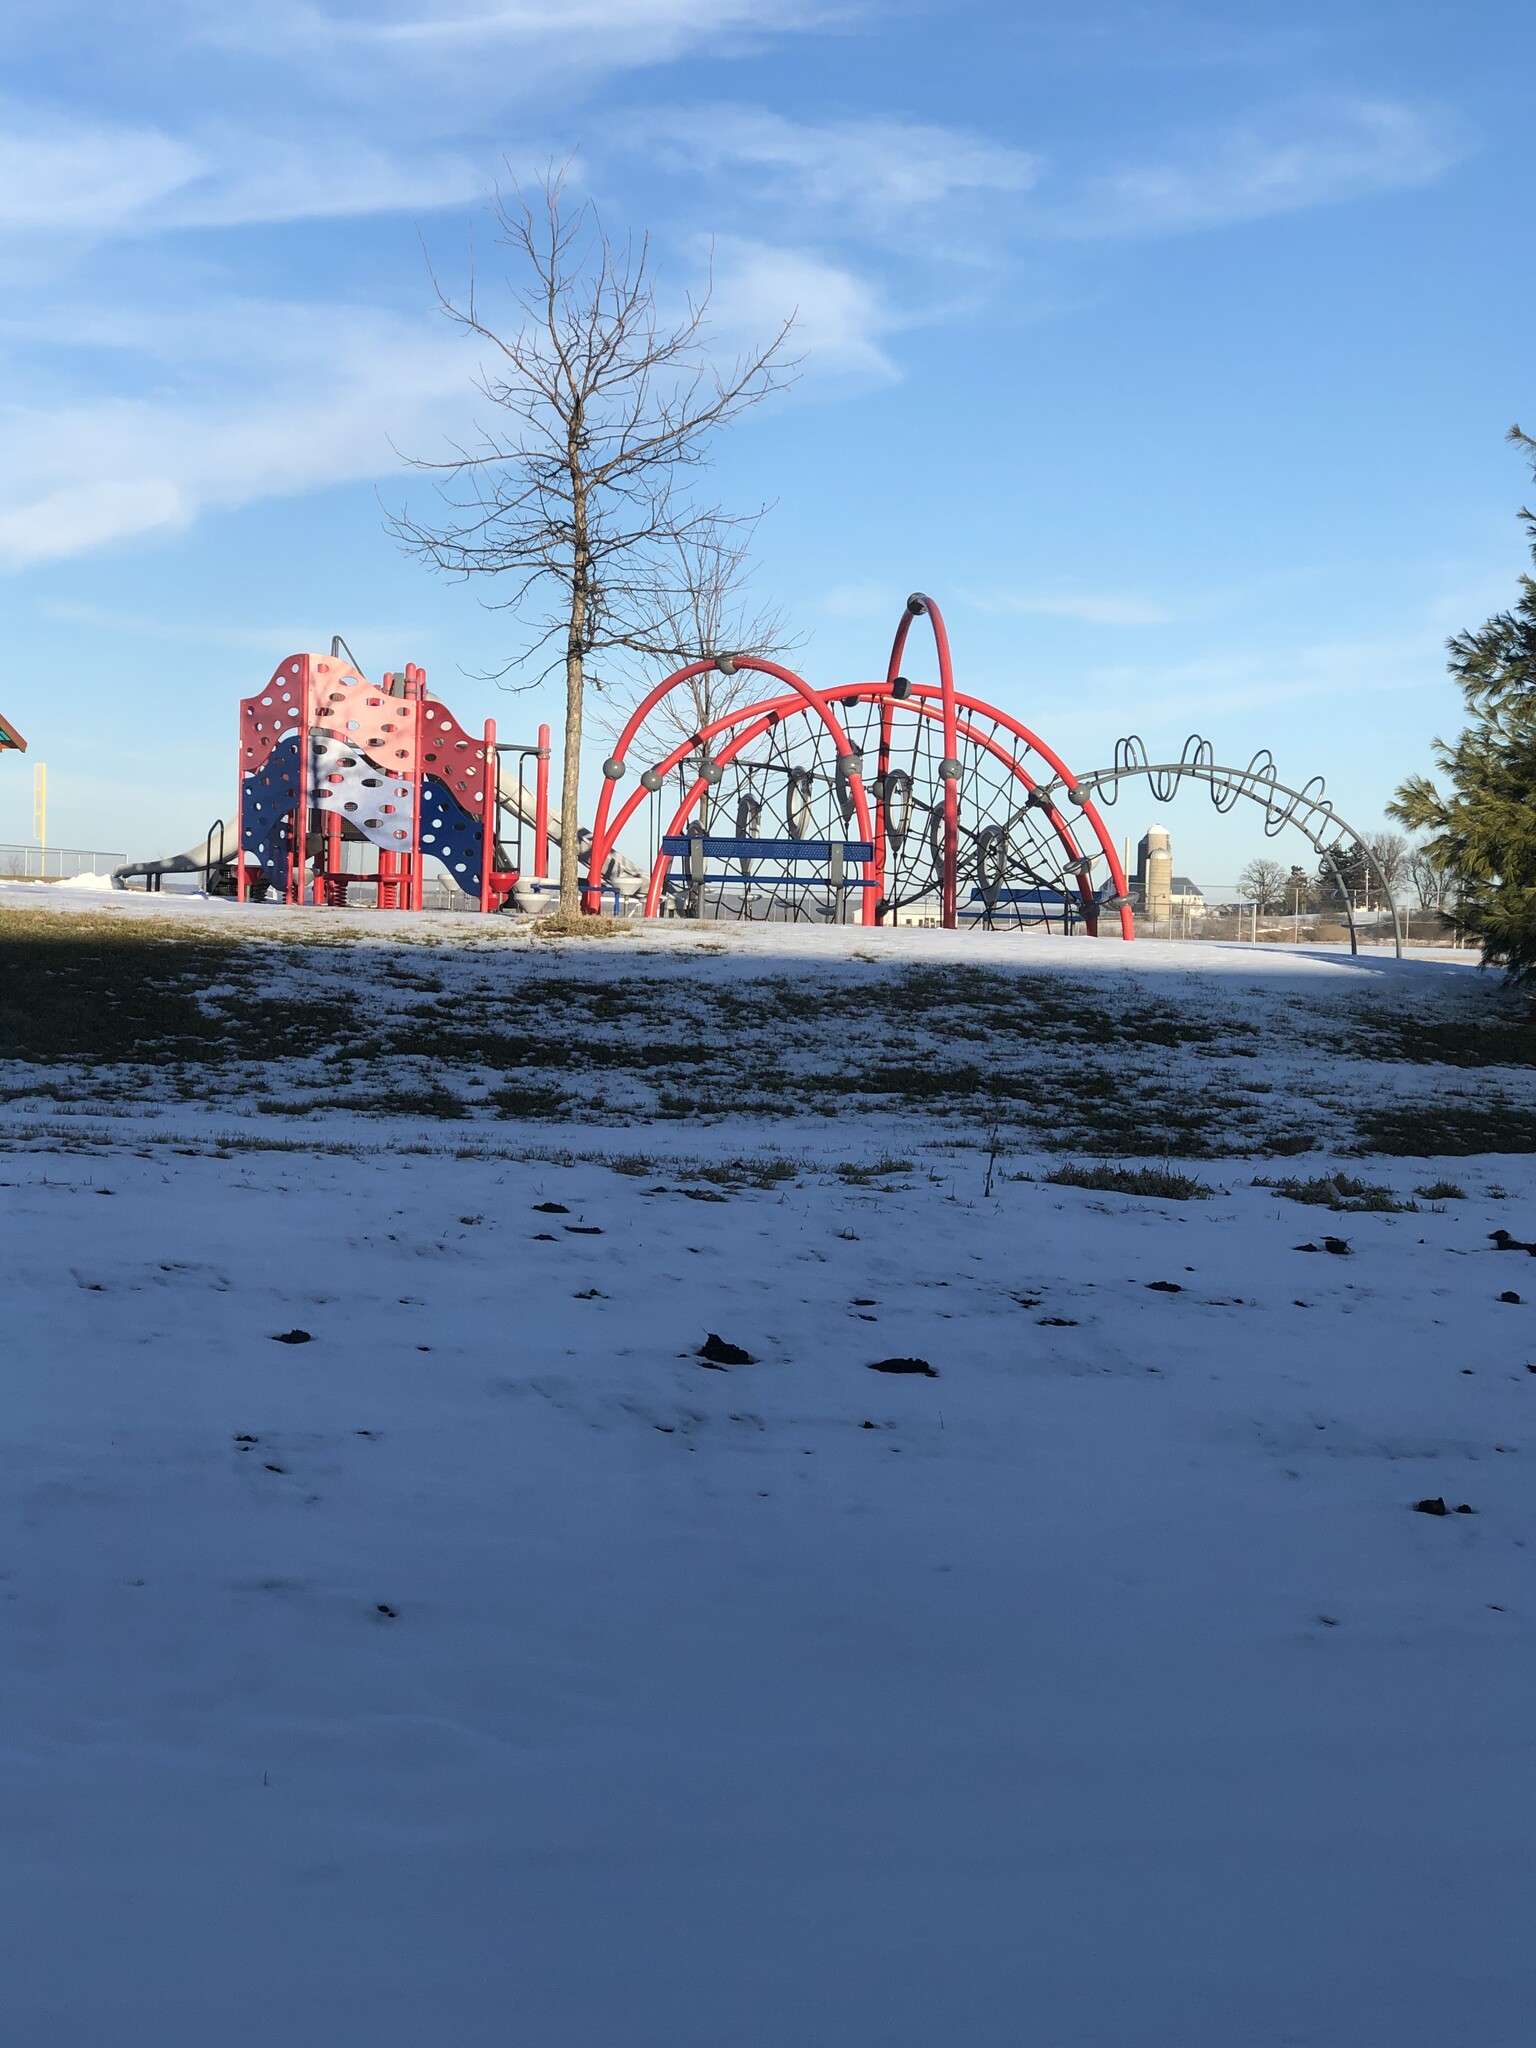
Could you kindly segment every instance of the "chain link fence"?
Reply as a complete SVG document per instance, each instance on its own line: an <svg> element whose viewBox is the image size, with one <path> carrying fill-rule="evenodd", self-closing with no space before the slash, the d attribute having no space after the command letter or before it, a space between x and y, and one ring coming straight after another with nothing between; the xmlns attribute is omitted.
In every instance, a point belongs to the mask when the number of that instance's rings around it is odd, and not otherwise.
<svg viewBox="0 0 1536 2048"><path fill-rule="evenodd" d="M109 877L115 868L126 862L127 854L70 848L0 844L0 879L70 880L83 875Z"/></svg>

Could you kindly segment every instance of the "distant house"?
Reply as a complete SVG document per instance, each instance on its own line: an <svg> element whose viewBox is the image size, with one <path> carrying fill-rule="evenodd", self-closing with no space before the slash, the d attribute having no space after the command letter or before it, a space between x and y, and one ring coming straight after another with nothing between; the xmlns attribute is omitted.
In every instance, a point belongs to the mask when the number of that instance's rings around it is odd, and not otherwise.
<svg viewBox="0 0 1536 2048"><path fill-rule="evenodd" d="M1186 915L1204 915L1208 907L1204 894L1190 878L1174 875L1171 881L1170 896L1171 908Z"/></svg>

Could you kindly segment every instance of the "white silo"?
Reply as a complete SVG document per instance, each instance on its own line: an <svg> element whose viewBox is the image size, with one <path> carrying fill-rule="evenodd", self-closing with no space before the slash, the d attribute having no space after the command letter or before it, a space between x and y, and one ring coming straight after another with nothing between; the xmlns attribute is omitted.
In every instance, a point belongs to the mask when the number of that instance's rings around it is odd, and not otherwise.
<svg viewBox="0 0 1536 2048"><path fill-rule="evenodd" d="M1164 826L1153 824L1139 842L1136 876L1137 908L1153 922L1166 921L1171 917L1172 899L1172 859L1170 834Z"/></svg>

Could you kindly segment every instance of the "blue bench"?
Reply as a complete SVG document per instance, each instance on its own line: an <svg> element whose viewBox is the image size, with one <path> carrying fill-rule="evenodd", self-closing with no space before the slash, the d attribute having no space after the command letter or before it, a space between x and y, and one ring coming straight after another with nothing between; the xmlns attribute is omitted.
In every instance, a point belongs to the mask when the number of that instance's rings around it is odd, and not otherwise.
<svg viewBox="0 0 1536 2048"><path fill-rule="evenodd" d="M722 837L699 835L664 835L661 850L669 856L686 860L688 881L693 887L739 885L748 880L755 889L805 887L808 878L801 876L762 877L704 872L706 860L769 861L784 863L813 863L827 867L827 884L835 891L876 889L879 885L873 878L852 878L846 871L850 864L868 865L875 858L873 842Z"/></svg>
<svg viewBox="0 0 1536 2048"><path fill-rule="evenodd" d="M715 877L692 872L706 860L765 860L789 863L810 862L841 870L851 863L866 864L874 859L873 842L717 837L702 835L665 835L662 841L662 851L669 856L686 858L690 865L690 880L739 880L738 876ZM846 886L871 887L875 883L847 881Z"/></svg>

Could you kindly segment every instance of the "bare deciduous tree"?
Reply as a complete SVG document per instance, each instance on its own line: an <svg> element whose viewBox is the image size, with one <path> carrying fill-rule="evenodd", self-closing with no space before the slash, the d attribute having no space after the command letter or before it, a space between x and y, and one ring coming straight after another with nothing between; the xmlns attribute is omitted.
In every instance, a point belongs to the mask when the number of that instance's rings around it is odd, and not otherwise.
<svg viewBox="0 0 1536 2048"><path fill-rule="evenodd" d="M1408 853L1406 872L1420 907L1426 910L1444 910L1451 889L1451 876L1444 866L1436 861L1425 847L1415 847Z"/></svg>
<svg viewBox="0 0 1536 2048"><path fill-rule="evenodd" d="M785 353L792 318L767 342L720 370L706 351L707 290L669 325L661 319L647 240L612 242L594 208L567 200L563 173L550 172L529 200L519 191L492 204L497 244L509 252L511 318L502 328L484 311L474 281L461 304L436 287L442 312L488 349L476 386L501 418L479 428L479 443L413 466L436 474L449 517L439 526L399 513L392 528L407 547L450 575L504 579L484 601L529 626L532 652L554 644L556 651L541 675L564 665L566 697L561 808L561 911L574 916L579 903L578 802L586 682L604 680L591 665L606 654L665 656L686 636L696 599L682 569L691 561L724 565L750 525L691 499L683 485L707 462L713 433L785 385L793 368Z"/></svg>
<svg viewBox="0 0 1536 2048"><path fill-rule="evenodd" d="M1403 835L1389 829L1366 835L1366 845L1375 863L1378 880L1384 880L1389 891L1394 893L1406 874L1410 851L1409 843Z"/></svg>
<svg viewBox="0 0 1536 2048"><path fill-rule="evenodd" d="M1238 876L1238 889L1244 897L1255 904L1260 914L1265 914L1281 902L1287 879L1286 871L1275 861L1259 858L1250 861Z"/></svg>
<svg viewBox="0 0 1536 2048"><path fill-rule="evenodd" d="M756 521L720 519L706 515L692 532L676 537L669 552L664 605L647 629L650 650L673 668L740 655L783 656L801 645L801 636L792 635L782 610L772 606L752 607L747 595L749 546ZM719 667L708 669L669 694L656 709L660 728L685 741L761 692L761 678ZM617 732L647 686L638 680L622 687L604 723Z"/></svg>

